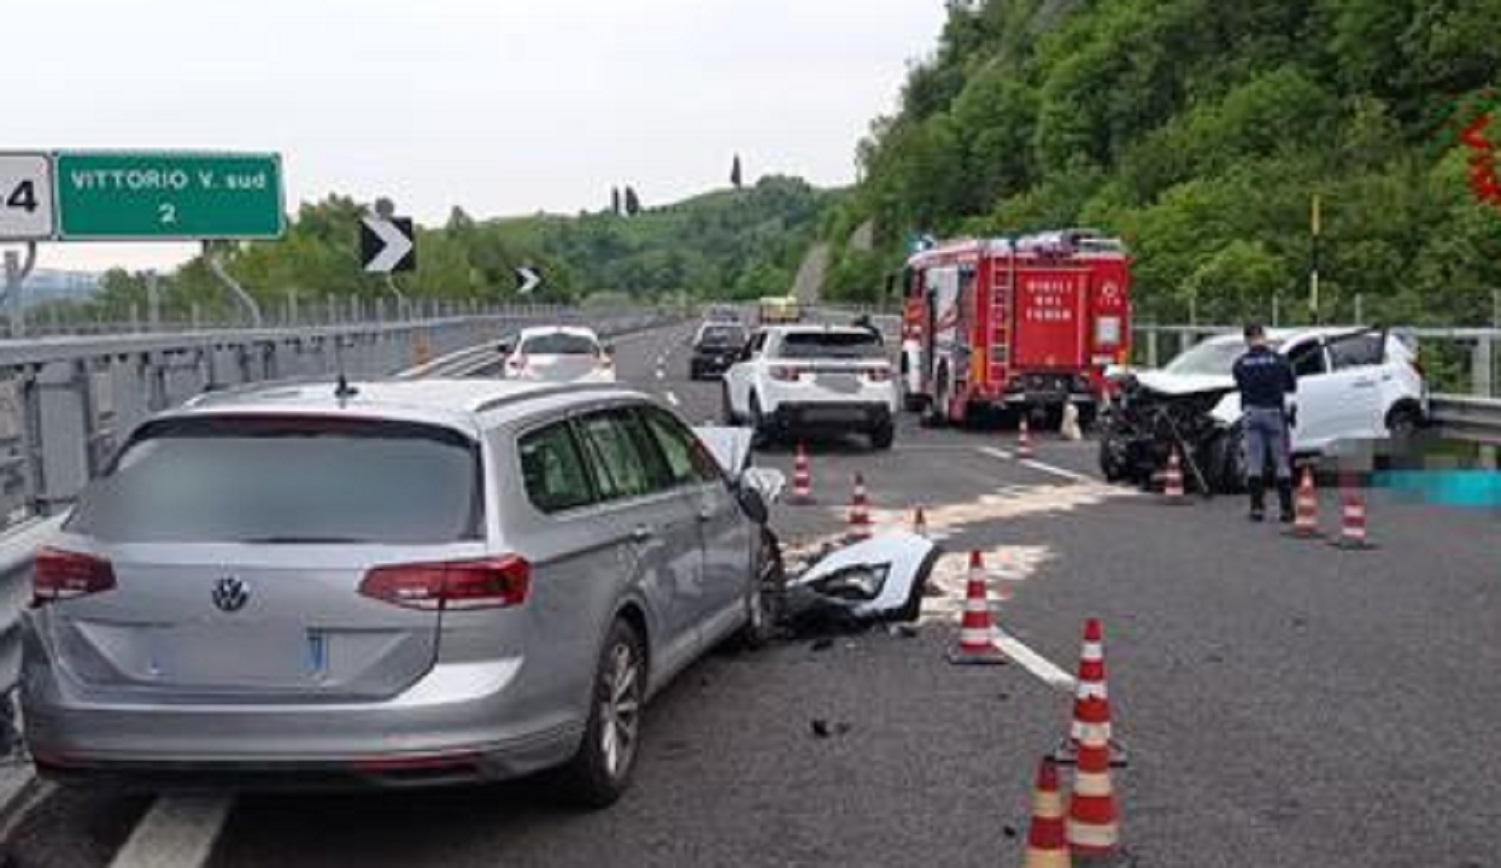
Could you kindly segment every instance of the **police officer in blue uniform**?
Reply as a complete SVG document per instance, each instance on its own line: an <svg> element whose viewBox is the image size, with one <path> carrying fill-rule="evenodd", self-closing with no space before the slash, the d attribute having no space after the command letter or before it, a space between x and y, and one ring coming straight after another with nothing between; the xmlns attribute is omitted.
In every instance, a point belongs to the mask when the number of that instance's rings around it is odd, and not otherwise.
<svg viewBox="0 0 1501 868"><path fill-rule="evenodd" d="M1296 425L1296 406L1293 401L1296 391L1296 377L1289 361L1268 345L1263 326L1253 323L1245 327L1244 334L1249 350L1234 363L1233 374L1241 396L1246 451L1247 485L1251 500L1250 517L1252 521L1263 521L1265 496L1265 460L1269 452L1274 466L1281 513L1279 518L1284 524L1293 521L1293 491L1290 458L1289 430Z"/></svg>

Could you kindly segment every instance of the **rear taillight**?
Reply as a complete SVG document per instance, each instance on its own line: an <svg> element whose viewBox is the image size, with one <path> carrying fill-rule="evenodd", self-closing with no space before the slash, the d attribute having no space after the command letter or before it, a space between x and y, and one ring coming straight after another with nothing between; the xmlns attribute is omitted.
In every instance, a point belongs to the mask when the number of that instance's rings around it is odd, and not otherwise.
<svg viewBox="0 0 1501 868"><path fill-rule="evenodd" d="M892 374L890 369L886 367L869 369L865 374L871 382L886 382L891 380Z"/></svg>
<svg viewBox="0 0 1501 868"><path fill-rule="evenodd" d="M798 381L801 376L801 372L797 367L787 366L774 366L769 369L769 376L774 380L786 382Z"/></svg>
<svg viewBox="0 0 1501 868"><path fill-rule="evenodd" d="M48 548L43 548L36 556L34 562L33 605L42 605L49 602L76 598L113 589L117 585L111 563L107 560L89 555Z"/></svg>
<svg viewBox="0 0 1501 868"><path fill-rule="evenodd" d="M373 569L367 573L359 588L361 595L406 608L435 611L515 607L525 603L530 583L530 565L522 558L509 556L495 559L384 566Z"/></svg>

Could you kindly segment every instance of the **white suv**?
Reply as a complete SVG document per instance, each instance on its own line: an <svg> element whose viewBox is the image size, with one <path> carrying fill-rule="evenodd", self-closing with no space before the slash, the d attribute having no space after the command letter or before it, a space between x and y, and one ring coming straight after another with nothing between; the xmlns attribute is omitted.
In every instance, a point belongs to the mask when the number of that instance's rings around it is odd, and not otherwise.
<svg viewBox="0 0 1501 868"><path fill-rule="evenodd" d="M755 430L758 442L799 437L807 433L863 432L878 450L892 446L898 398L887 353L880 334L863 328L798 325L772 327L758 331L743 351L741 360L729 368L724 379L724 412L730 424L749 423Z"/></svg>
<svg viewBox="0 0 1501 868"><path fill-rule="evenodd" d="M505 374L508 379L531 381L609 383L617 381L611 349L603 344L592 328L572 326L546 326L523 329L515 343L502 342L498 349L506 357Z"/></svg>

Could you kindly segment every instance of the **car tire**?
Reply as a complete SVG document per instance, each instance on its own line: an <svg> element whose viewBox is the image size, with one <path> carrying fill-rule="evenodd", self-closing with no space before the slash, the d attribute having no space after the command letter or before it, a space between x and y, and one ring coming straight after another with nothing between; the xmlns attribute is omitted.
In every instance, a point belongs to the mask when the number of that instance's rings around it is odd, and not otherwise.
<svg viewBox="0 0 1501 868"><path fill-rule="evenodd" d="M1126 480L1129 475L1129 468L1121 447L1112 434L1107 434L1101 438L1099 446L1099 465L1106 482L1117 483Z"/></svg>
<svg viewBox="0 0 1501 868"><path fill-rule="evenodd" d="M724 421L727 426L734 426L738 424L740 420L734 409L730 394L729 384L726 381L722 386L722 414Z"/></svg>
<svg viewBox="0 0 1501 868"><path fill-rule="evenodd" d="M895 426L894 422L889 421L870 432L869 436L872 447L877 450L887 450L891 448L894 442L895 434Z"/></svg>
<svg viewBox="0 0 1501 868"><path fill-rule="evenodd" d="M627 789L637 759L647 674L643 640L632 625L623 619L616 619L607 635L590 693L590 709L582 742L576 754L561 771L562 796L570 803L584 808L599 809L613 804Z"/></svg>
<svg viewBox="0 0 1501 868"><path fill-rule="evenodd" d="M1386 424L1393 451L1399 454L1405 454L1411 451L1422 427L1423 421L1419 410L1409 405L1399 404L1388 413Z"/></svg>
<svg viewBox="0 0 1501 868"><path fill-rule="evenodd" d="M1230 494L1239 494L1245 491L1247 466L1245 451L1245 438L1244 429L1239 425L1235 425L1222 433L1214 439L1206 453L1210 460L1210 465L1213 469L1209 481L1219 493Z"/></svg>
<svg viewBox="0 0 1501 868"><path fill-rule="evenodd" d="M758 396L752 392L749 401L749 422L753 431L752 446L756 448L764 448L770 445L774 438L769 424L765 418Z"/></svg>
<svg viewBox="0 0 1501 868"><path fill-rule="evenodd" d="M765 647L775 634L780 617L781 605L786 583L785 567L778 541L768 529L761 528L761 542L756 561L756 582L746 598L747 621L732 638L731 644L735 649L749 651Z"/></svg>

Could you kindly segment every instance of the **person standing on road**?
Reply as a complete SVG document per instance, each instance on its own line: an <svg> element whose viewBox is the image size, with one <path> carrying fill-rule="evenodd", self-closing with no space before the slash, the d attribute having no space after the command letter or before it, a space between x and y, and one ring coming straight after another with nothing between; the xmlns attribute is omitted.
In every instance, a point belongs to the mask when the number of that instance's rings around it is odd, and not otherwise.
<svg viewBox="0 0 1501 868"><path fill-rule="evenodd" d="M1293 521L1293 492L1290 459L1290 428L1296 426L1296 378L1290 362L1267 344L1265 330L1260 324L1252 323L1245 326L1244 335L1249 348L1234 364L1233 374L1241 395L1246 452L1247 488L1250 495L1250 518L1254 521L1263 521L1265 496L1265 462L1268 451L1273 462L1280 505L1280 519L1284 524Z"/></svg>

